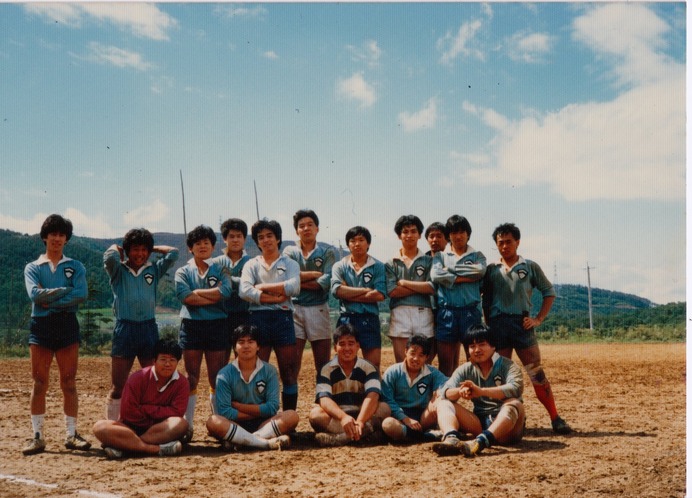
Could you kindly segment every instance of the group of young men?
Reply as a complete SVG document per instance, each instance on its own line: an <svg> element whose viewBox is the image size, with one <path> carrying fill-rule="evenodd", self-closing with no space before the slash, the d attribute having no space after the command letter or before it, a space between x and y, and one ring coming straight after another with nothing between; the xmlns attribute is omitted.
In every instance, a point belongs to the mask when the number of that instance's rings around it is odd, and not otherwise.
<svg viewBox="0 0 692 498"><path fill-rule="evenodd" d="M276 220L258 220L249 231L261 254L251 260L244 250L248 229L246 223L236 217L221 223L221 234L226 246L221 256L213 257L217 237L213 229L202 224L186 235L191 259L175 273L175 291L181 303L179 343L159 340L155 316L157 283L178 258L177 248L154 245L152 234L142 228L128 231L121 246L113 245L103 255L114 296L115 324L112 349L112 386L107 399L106 420L98 421L93 429L108 458L120 458L125 451L175 456L192 440L202 359L206 362L211 412L206 424L208 434L218 439L225 450L246 446L262 449L286 448L298 423L298 379L305 342L310 341L316 369L315 404L308 417L320 446L343 445L382 431L393 441L414 438L437 440L432 449L439 454L474 455L492 444L520 441L525 423L522 374L510 356L516 350L540 400L548 410L555 433L572 432L557 411L549 383L542 368L534 330L547 316L556 294L538 265L517 255L521 234L514 224L499 225L492 234L502 258L488 265L484 255L470 246L471 226L466 218L456 215L426 228L416 215L401 216L393 227L402 244L397 254L385 264L368 255L372 236L366 227L354 226L344 236L350 253L338 261L333 247L318 243L319 219L313 210L298 210L292 219L298 242L282 250L282 228ZM58 215L50 215L40 230L47 252L25 267L26 287L33 305L29 340L34 384L31 397L32 431L34 435L22 451L28 455L44 451L43 428L48 372L54 355L59 366L67 429L66 448L88 450L91 445L76 432L77 400L75 381L79 335L75 309L86 296L85 267L62 253L72 233L72 223ZM389 331L396 362L380 377L381 347L379 304L388 297L391 312ZM340 301L340 313L332 335L328 301L330 293ZM532 289L540 291L544 302L536 317L530 317ZM431 250L424 254L417 245L424 234ZM473 402L473 412L456 402L461 399ZM136 357L143 369L129 375ZM176 371L182 357L187 379ZM279 370L268 363L273 349ZM467 361L459 366L462 343ZM148 260L153 252L163 255L154 262ZM437 354L439 370L430 364ZM476 439L462 443L465 433Z"/></svg>

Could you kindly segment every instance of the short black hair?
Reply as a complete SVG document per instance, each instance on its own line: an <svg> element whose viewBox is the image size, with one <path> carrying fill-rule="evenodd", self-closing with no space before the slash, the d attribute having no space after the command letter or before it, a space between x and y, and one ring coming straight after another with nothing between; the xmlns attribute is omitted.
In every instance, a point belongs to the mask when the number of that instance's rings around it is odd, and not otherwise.
<svg viewBox="0 0 692 498"><path fill-rule="evenodd" d="M268 220L265 218L254 223L251 228L251 235L254 242L259 248L258 240L258 236L259 232L265 229L269 230L273 233L276 238L278 242L278 247L281 248L282 240L282 230L280 224L275 220Z"/></svg>
<svg viewBox="0 0 692 498"><path fill-rule="evenodd" d="M155 360L160 354L165 354L173 356L179 361L181 360L182 356L182 349L176 341L172 339L159 339L155 344L153 350Z"/></svg>
<svg viewBox="0 0 692 498"><path fill-rule="evenodd" d="M446 223L447 235L449 238L449 234L457 232L466 232L470 239L472 231L469 221L463 216L457 215L453 215L449 217Z"/></svg>
<svg viewBox="0 0 692 498"><path fill-rule="evenodd" d="M358 333L354 326L350 323L344 323L338 326L337 326L332 336L334 347L338 344L340 338L347 336L352 336L359 344L359 338Z"/></svg>
<svg viewBox="0 0 692 498"><path fill-rule="evenodd" d="M44 221L40 230L40 236L45 245L45 240L50 233L58 233L66 235L68 242L71 238L73 233L73 226L71 221L57 214L50 214Z"/></svg>
<svg viewBox="0 0 692 498"><path fill-rule="evenodd" d="M248 228L246 223L242 220L238 218L230 218L223 222L220 227L222 238L225 239L231 230L235 230L241 232L244 238L248 237L247 236Z"/></svg>
<svg viewBox="0 0 692 498"><path fill-rule="evenodd" d="M204 225L199 225L187 234L186 242L189 249L193 247L195 243L205 239L209 239L212 245L215 246L217 239L216 235L214 231L211 227Z"/></svg>
<svg viewBox="0 0 692 498"><path fill-rule="evenodd" d="M426 337L421 334L414 334L408 338L406 345L406 349L407 349L413 346L419 346L422 350L424 355L429 356L432 349L432 340Z"/></svg>
<svg viewBox="0 0 692 498"><path fill-rule="evenodd" d="M521 236L521 233L518 227L513 223L503 223L495 228L492 235L494 241L497 242L497 235L502 235L511 234L515 240L520 240Z"/></svg>
<svg viewBox="0 0 692 498"><path fill-rule="evenodd" d="M293 217L293 226L297 231L299 220L308 217L314 221L315 225L319 227L319 221L318 217L314 211L309 209L301 209L296 212Z"/></svg>
<svg viewBox="0 0 692 498"><path fill-rule="evenodd" d="M357 226L350 228L347 232L345 236L345 240L347 245L351 239L357 236L363 236L366 240L369 246L371 243L371 235L368 229L362 226Z"/></svg>
<svg viewBox="0 0 692 498"><path fill-rule="evenodd" d="M150 253L153 251L154 243L153 235L147 230L143 228L135 228L128 231L123 238L123 247L125 254L128 254L130 249L134 245L144 245Z"/></svg>
<svg viewBox="0 0 692 498"><path fill-rule="evenodd" d="M463 344L466 349L471 345L475 343L488 342L491 346L495 347L495 341L490 329L485 324L476 324L469 327L464 335Z"/></svg>
<svg viewBox="0 0 692 498"><path fill-rule="evenodd" d="M403 229L406 226L412 225L416 227L420 235L423 233L424 226L421 220L417 216L413 215L401 215L395 223L394 230L398 237L400 236Z"/></svg>
<svg viewBox="0 0 692 498"><path fill-rule="evenodd" d="M440 231L444 236L446 240L448 239L448 235L446 226L443 223L439 222L432 222L426 229L424 234L426 238L427 240L427 238L431 232L436 231Z"/></svg>
<svg viewBox="0 0 692 498"><path fill-rule="evenodd" d="M237 342L243 337L249 337L253 340L259 344L259 337L260 333L259 328L254 325L246 324L242 324L237 327L233 330L232 337L232 345L235 352Z"/></svg>

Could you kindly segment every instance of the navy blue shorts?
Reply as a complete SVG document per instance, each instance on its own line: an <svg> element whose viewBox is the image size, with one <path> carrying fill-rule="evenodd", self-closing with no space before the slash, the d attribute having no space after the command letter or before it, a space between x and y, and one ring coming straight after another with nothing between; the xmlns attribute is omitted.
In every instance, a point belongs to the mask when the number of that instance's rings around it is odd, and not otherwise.
<svg viewBox="0 0 692 498"><path fill-rule="evenodd" d="M117 320L113 332L111 356L132 359L138 357L141 359L150 359L154 357L154 346L158 340L159 334L158 327L155 320L151 319L142 322L138 322L126 320Z"/></svg>
<svg viewBox="0 0 692 498"><path fill-rule="evenodd" d="M53 351L57 351L64 348L80 342L80 330L78 321L74 312L60 312L56 313L52 313L45 317L32 317L30 323L29 345L37 345Z"/></svg>
<svg viewBox="0 0 692 498"><path fill-rule="evenodd" d="M227 332L226 323L226 318L212 320L199 320L183 319L181 323L180 330L179 345L184 350L222 351L230 348L230 340Z"/></svg>
<svg viewBox="0 0 692 498"><path fill-rule="evenodd" d="M337 326L349 323L354 327L358 335L358 341L362 350L381 349L382 340L381 337L379 316L367 313L342 313L337 320Z"/></svg>
<svg viewBox="0 0 692 498"><path fill-rule="evenodd" d="M260 310L250 312L248 323L257 327L259 331L259 347L265 347L270 346L274 348L285 346L296 345L295 331L292 311L288 310Z"/></svg>
<svg viewBox="0 0 692 498"><path fill-rule="evenodd" d="M460 308L442 307L438 309L436 324L436 332L435 337L439 342L454 343L463 343L467 331L470 327L481 323L481 313L477 306L471 306Z"/></svg>
<svg viewBox="0 0 692 498"><path fill-rule="evenodd" d="M412 419L416 420L420 422L423 413L425 409L424 408L416 407L410 407L408 408L402 408L403 411L406 416Z"/></svg>
<svg viewBox="0 0 692 498"><path fill-rule="evenodd" d="M138 426L122 421L121 422L129 428L134 431L137 436L140 437L145 433L152 427L150 426L146 427Z"/></svg>
<svg viewBox="0 0 692 498"><path fill-rule="evenodd" d="M258 418L253 419L240 421L233 421L238 425L248 432L253 433L257 431L260 427L268 419Z"/></svg>
<svg viewBox="0 0 692 498"><path fill-rule="evenodd" d="M537 345L537 341L534 329L525 330L523 327L523 315L513 315L503 314L489 319L489 327L496 349L504 349L511 348L515 350L522 350Z"/></svg>

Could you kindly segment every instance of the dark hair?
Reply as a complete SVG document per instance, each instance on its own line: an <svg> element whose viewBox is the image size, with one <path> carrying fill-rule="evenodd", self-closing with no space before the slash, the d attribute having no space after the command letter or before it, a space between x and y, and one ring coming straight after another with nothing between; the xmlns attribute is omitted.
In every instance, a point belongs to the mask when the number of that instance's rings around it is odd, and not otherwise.
<svg viewBox="0 0 692 498"><path fill-rule="evenodd" d="M253 340L259 344L259 337L260 333L259 328L254 325L246 324L242 324L237 327L233 330L232 337L232 344L234 351L238 341L243 337L249 337Z"/></svg>
<svg viewBox="0 0 692 498"><path fill-rule="evenodd" d="M347 232L345 236L345 240L347 245L351 239L357 236L363 236L366 240L369 246L371 243L371 235L368 229L362 226L357 226L350 228Z"/></svg>
<svg viewBox="0 0 692 498"><path fill-rule="evenodd" d="M497 242L497 235L502 235L511 234L515 240L520 240L521 234L519 228L513 223L504 223L495 228L492 235L494 241Z"/></svg>
<svg viewBox="0 0 692 498"><path fill-rule="evenodd" d="M495 347L495 342L490 330L485 324L476 324L469 327L464 335L463 344L466 349L472 344L476 343L487 342L492 346Z"/></svg>
<svg viewBox="0 0 692 498"><path fill-rule="evenodd" d="M182 349L176 341L172 339L159 339L155 344L153 350L155 360L160 354L165 354L173 356L179 361L182 357Z"/></svg>
<svg viewBox="0 0 692 498"><path fill-rule="evenodd" d="M58 233L66 235L66 239L70 241L73 231L73 226L71 221L57 214L50 214L44 221L41 227L40 234L41 239L45 242L45 240L50 233Z"/></svg>
<svg viewBox="0 0 692 498"><path fill-rule="evenodd" d="M359 341L358 333L354 326L350 323L343 323L336 328L332 335L334 347L338 344L339 339L345 336L352 336L358 343Z"/></svg>
<svg viewBox="0 0 692 498"><path fill-rule="evenodd" d="M265 229L269 230L273 233L276 238L278 242L278 246L280 249L282 242L282 230L280 224L275 220L268 220L265 218L254 223L251 228L251 232L252 238L255 243L259 248L258 240L258 236L259 232Z"/></svg>
<svg viewBox="0 0 692 498"><path fill-rule="evenodd" d="M470 224L466 218L462 216L458 215L453 215L446 221L447 236L454 232L466 232L470 239L472 231Z"/></svg>
<svg viewBox="0 0 692 498"><path fill-rule="evenodd" d="M431 232L435 231L439 231L444 235L445 239L448 239L448 235L446 226L443 223L439 222L432 222L426 229L424 234L426 238L427 240L427 238Z"/></svg>
<svg viewBox="0 0 692 498"><path fill-rule="evenodd" d="M241 232L244 238L246 238L248 230L247 225L243 220L236 218L230 218L223 222L220 227L222 238L225 239L231 230L235 230Z"/></svg>
<svg viewBox="0 0 692 498"><path fill-rule="evenodd" d="M417 216L413 215L404 215L399 217L395 224L394 229L395 233L400 236L403 229L406 226L414 225L417 229L420 235L422 234L424 227L423 223Z"/></svg>
<svg viewBox="0 0 692 498"><path fill-rule="evenodd" d="M319 221L318 217L314 211L309 209L301 209L296 212L293 217L293 226L297 231L299 220L308 217L314 221L315 225L319 227Z"/></svg>
<svg viewBox="0 0 692 498"><path fill-rule="evenodd" d="M211 243L214 247L217 239L214 231L211 227L204 225L199 225L189 232L187 236L186 241L188 248L191 249L195 243L208 238Z"/></svg>
<svg viewBox="0 0 692 498"><path fill-rule="evenodd" d="M422 350L424 355L429 356L432 348L432 340L420 334L414 334L408 338L406 345L406 349L407 349L413 346L419 346Z"/></svg>
<svg viewBox="0 0 692 498"><path fill-rule="evenodd" d="M144 245L150 254L153 251L154 243L153 235L147 230L143 228L135 228L128 231L123 238L123 247L125 254L128 254L130 249L134 245Z"/></svg>

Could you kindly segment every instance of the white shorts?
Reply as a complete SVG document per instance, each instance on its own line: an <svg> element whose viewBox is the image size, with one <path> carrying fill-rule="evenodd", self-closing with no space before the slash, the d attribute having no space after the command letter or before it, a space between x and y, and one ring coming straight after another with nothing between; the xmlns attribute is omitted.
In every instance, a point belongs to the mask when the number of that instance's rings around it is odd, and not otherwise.
<svg viewBox="0 0 692 498"><path fill-rule="evenodd" d="M416 334L419 334L429 338L434 337L434 318L431 308L412 306L397 306L391 312L390 318L389 337L396 338L408 338Z"/></svg>
<svg viewBox="0 0 692 498"><path fill-rule="evenodd" d="M319 340L331 340L331 326L328 302L321 305L311 306L304 306L296 305L294 308L294 323L296 339L307 340L311 342Z"/></svg>

